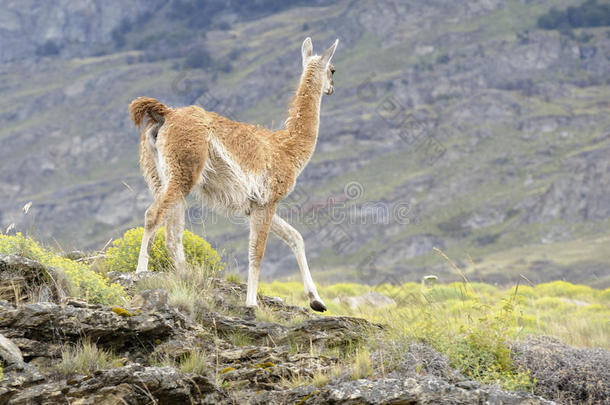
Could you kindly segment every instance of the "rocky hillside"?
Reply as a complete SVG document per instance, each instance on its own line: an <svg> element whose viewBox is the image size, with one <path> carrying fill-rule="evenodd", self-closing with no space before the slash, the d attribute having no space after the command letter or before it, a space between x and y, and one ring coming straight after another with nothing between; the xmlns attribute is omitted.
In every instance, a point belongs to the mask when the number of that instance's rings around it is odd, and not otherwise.
<svg viewBox="0 0 610 405"><path fill-rule="evenodd" d="M397 342L382 339L389 327L353 317L315 315L302 308L284 304L281 299L261 296L259 310L243 307L245 285L211 278L204 295L208 307L194 313L172 303L165 289L144 289L161 274L137 277L132 273L116 273L109 275L124 287L130 296L125 306L104 306L61 294L60 284L46 277L54 271L32 260L13 255L0 257L0 284L3 294L0 301L0 360L3 377L0 382L0 403L9 405L30 404L183 404L288 404L469 404L473 403L520 404L587 403L602 403L609 394L610 355L604 350L571 348L551 338L531 338L513 344L514 364L531 370L537 380L535 392L543 397L521 391L507 391L468 378L449 366L448 359L423 342L411 342L406 351L395 351L383 344L364 356L364 341ZM47 290L50 294L21 296L15 292L21 288L29 292Z"/></svg>
<svg viewBox="0 0 610 405"><path fill-rule="evenodd" d="M316 280L364 280L371 283L413 281L430 272L448 280L457 277L432 248L439 247L455 258L471 279L513 284L522 275L534 282L559 278L601 286L609 286L608 219L610 213L609 118L610 35L604 20L589 27L570 22L553 29L565 9L581 5L582 0L484 1L326 1L293 3L290 7L269 0L230 7L219 1L119 1L48 2L8 2L0 11L0 193L0 224L4 231L10 224L62 245L100 249L127 228L143 222L143 212L151 201L137 168L137 133L125 114L128 101L140 95L154 96L173 106L195 103L233 118L278 127L284 121L287 102L300 74L300 42L310 35L318 52L338 36L341 40L336 56L336 93L323 101L320 138L315 156L299 180L298 187L281 209L283 215L303 232ZM247 230L241 219L223 220L193 201L188 216L192 228L222 250L235 271L245 273ZM263 277L297 276L296 263L289 250L272 238L264 263ZM22 213L23 204L34 202L27 216ZM538 18L549 16L541 26Z"/></svg>

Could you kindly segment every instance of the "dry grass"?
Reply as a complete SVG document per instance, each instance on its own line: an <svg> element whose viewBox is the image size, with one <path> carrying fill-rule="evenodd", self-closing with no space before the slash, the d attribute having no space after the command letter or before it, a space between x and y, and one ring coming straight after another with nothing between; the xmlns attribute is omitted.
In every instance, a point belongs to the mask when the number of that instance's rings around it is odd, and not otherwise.
<svg viewBox="0 0 610 405"><path fill-rule="evenodd" d="M307 317L303 315L293 315L288 319L280 314L275 310L271 308L261 305L255 309L255 313L256 319L261 322L275 323L287 326L293 326L301 323L307 319Z"/></svg>
<svg viewBox="0 0 610 405"><path fill-rule="evenodd" d="M371 356L369 350L365 347L361 347L357 349L351 365L351 378L355 380L372 376L374 374L374 370L372 364Z"/></svg>
<svg viewBox="0 0 610 405"><path fill-rule="evenodd" d="M200 350L193 350L180 360L180 368L182 372L187 373L193 373L201 375L205 374L210 368L206 361L205 353Z"/></svg>
<svg viewBox="0 0 610 405"><path fill-rule="evenodd" d="M162 289L168 292L168 304L191 315L196 319L200 314L208 310L215 304L208 299L214 295L210 293L212 290L213 282L212 278L219 276L216 270L203 266L187 266L183 269L171 269L167 271L156 273L154 277L147 277L138 282L137 289L139 291L150 289Z"/></svg>
<svg viewBox="0 0 610 405"><path fill-rule="evenodd" d="M59 372L66 375L77 374L84 374L89 375L98 370L120 367L123 365L123 361L115 356L112 352L98 348L97 345L87 340L83 340L74 346L66 345L62 351L62 357L61 362L56 366Z"/></svg>

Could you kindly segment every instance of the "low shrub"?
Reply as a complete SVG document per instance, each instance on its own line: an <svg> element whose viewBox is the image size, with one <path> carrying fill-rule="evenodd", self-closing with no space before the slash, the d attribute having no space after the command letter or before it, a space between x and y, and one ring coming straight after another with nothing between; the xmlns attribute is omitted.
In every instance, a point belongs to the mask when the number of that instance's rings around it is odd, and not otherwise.
<svg viewBox="0 0 610 405"><path fill-rule="evenodd" d="M583 285L575 285L565 281L557 280L559 281L554 281L537 285L536 289L539 295L555 297L578 298L587 298L595 295L593 288Z"/></svg>
<svg viewBox="0 0 610 405"><path fill-rule="evenodd" d="M144 231L142 227L137 228L133 228L125 232L122 238L115 240L112 245L107 251L106 266L109 271L128 272L136 271L142 237ZM183 243L185 256L187 263L197 266L202 266L215 269L222 269L224 266L217 252L212 248L210 244L200 237L185 229L183 236ZM161 271L171 269L173 264L165 245L165 228L162 227L157 233L151 248L149 260L149 269L156 271Z"/></svg>
<svg viewBox="0 0 610 405"><path fill-rule="evenodd" d="M453 366L462 372L462 373L485 383L500 383L504 388L514 390L531 390L534 383L530 376L528 371L514 367L508 342L516 337L517 320L514 313L514 302L508 298L501 307L482 311L478 316L473 319L468 316L465 323L459 326L459 332L457 336L441 345L443 350L448 355Z"/></svg>
<svg viewBox="0 0 610 405"><path fill-rule="evenodd" d="M111 282L106 278L92 270L86 265L61 256L48 249L43 248L31 238L19 233L15 236L0 235L0 254L14 254L38 261L45 266L51 267L63 275L68 284L69 294L86 300L93 303L108 304L119 304L125 301L125 292L121 286Z"/></svg>

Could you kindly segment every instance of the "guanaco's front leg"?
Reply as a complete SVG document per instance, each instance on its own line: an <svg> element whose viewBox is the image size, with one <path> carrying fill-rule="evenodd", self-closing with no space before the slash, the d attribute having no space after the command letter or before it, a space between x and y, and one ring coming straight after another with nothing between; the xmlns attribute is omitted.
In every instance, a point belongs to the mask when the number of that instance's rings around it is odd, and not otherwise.
<svg viewBox="0 0 610 405"><path fill-rule="evenodd" d="M247 291L246 306L257 306L257 293L261 262L263 257L269 232L271 227L272 219L275 213L276 204L253 207L250 216L249 254L249 262Z"/></svg>

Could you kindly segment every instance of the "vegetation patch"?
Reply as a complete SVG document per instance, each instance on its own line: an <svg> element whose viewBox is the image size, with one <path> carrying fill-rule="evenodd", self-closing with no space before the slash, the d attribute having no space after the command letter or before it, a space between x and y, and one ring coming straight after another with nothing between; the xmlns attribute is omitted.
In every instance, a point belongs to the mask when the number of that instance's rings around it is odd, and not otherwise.
<svg viewBox="0 0 610 405"><path fill-rule="evenodd" d="M593 27L610 26L610 4L601 4L596 0L588 0L579 6L571 6L564 10L560 10L553 8L546 14L540 16L537 22L538 27L546 30L557 29L563 30L565 29L576 28Z"/></svg>
<svg viewBox="0 0 610 405"><path fill-rule="evenodd" d="M66 375L81 374L89 375L99 370L111 368L121 367L124 363L111 352L97 347L97 345L87 340L83 340L74 346L66 345L62 351L62 358L57 367L59 372Z"/></svg>
<svg viewBox="0 0 610 405"><path fill-rule="evenodd" d="M110 248L106 251L107 256L106 265L109 271L126 272L136 271L142 236L144 231L142 227L137 227L126 231L122 238L115 240ZM210 244L200 237L185 229L183 236L183 244L186 262L192 265L203 266L220 270L224 267L217 252L212 248ZM173 268L172 260L165 246L165 228L161 227L157 233L151 248L149 262L149 269L156 271L163 271Z"/></svg>
<svg viewBox="0 0 610 405"><path fill-rule="evenodd" d="M31 238L19 233L15 236L0 235L0 254L8 255L13 254L22 256L39 262L45 266L52 267L58 272L64 275L69 289L68 293L73 296L85 299L89 302L103 304L120 304L125 302L126 294L121 286L110 281L84 264L61 256L57 253L42 247Z"/></svg>
<svg viewBox="0 0 610 405"><path fill-rule="evenodd" d="M537 377L523 362L515 363L511 346L512 342L527 339L529 335L554 335L579 346L595 345L607 348L610 335L610 326L604 321L610 314L607 302L608 291L562 282L545 283L535 286L518 286L511 288L499 288L487 284L464 281L460 283L426 285L411 282L400 285L386 284L372 287L347 283L330 286L318 286L318 292L328 304L330 314L357 316L386 325L384 332L366 337L347 356L335 353L343 366L351 371L351 377L355 379L390 372L399 366L410 346L424 343L445 356L450 366L467 376L487 384L500 384L504 389L535 391ZM376 291L394 299L398 305L390 311L368 307L353 309L332 300L339 295L358 296L369 291ZM265 294L280 296L289 304L307 306L307 298L293 282L263 284ZM425 361L417 364L420 370L426 370Z"/></svg>
<svg viewBox="0 0 610 405"><path fill-rule="evenodd" d="M204 352L200 350L192 350L180 360L180 368L182 372L187 373L194 373L200 375L205 374L209 367L206 362L206 358Z"/></svg>
<svg viewBox="0 0 610 405"><path fill-rule="evenodd" d="M168 295L168 304L172 307L176 308L190 315L195 319L199 320L201 315L216 305L214 298L216 297L213 293L214 279L218 277L221 269L220 265L209 265L203 265L187 266L187 268L179 269L173 269L170 271L161 272L153 277L147 277L137 282L136 291L140 291L154 289L161 289L166 291Z"/></svg>
<svg viewBox="0 0 610 405"><path fill-rule="evenodd" d="M116 306L118 307L113 307L112 310L114 313L122 317L129 317L133 316L133 314L124 308L120 307Z"/></svg>

